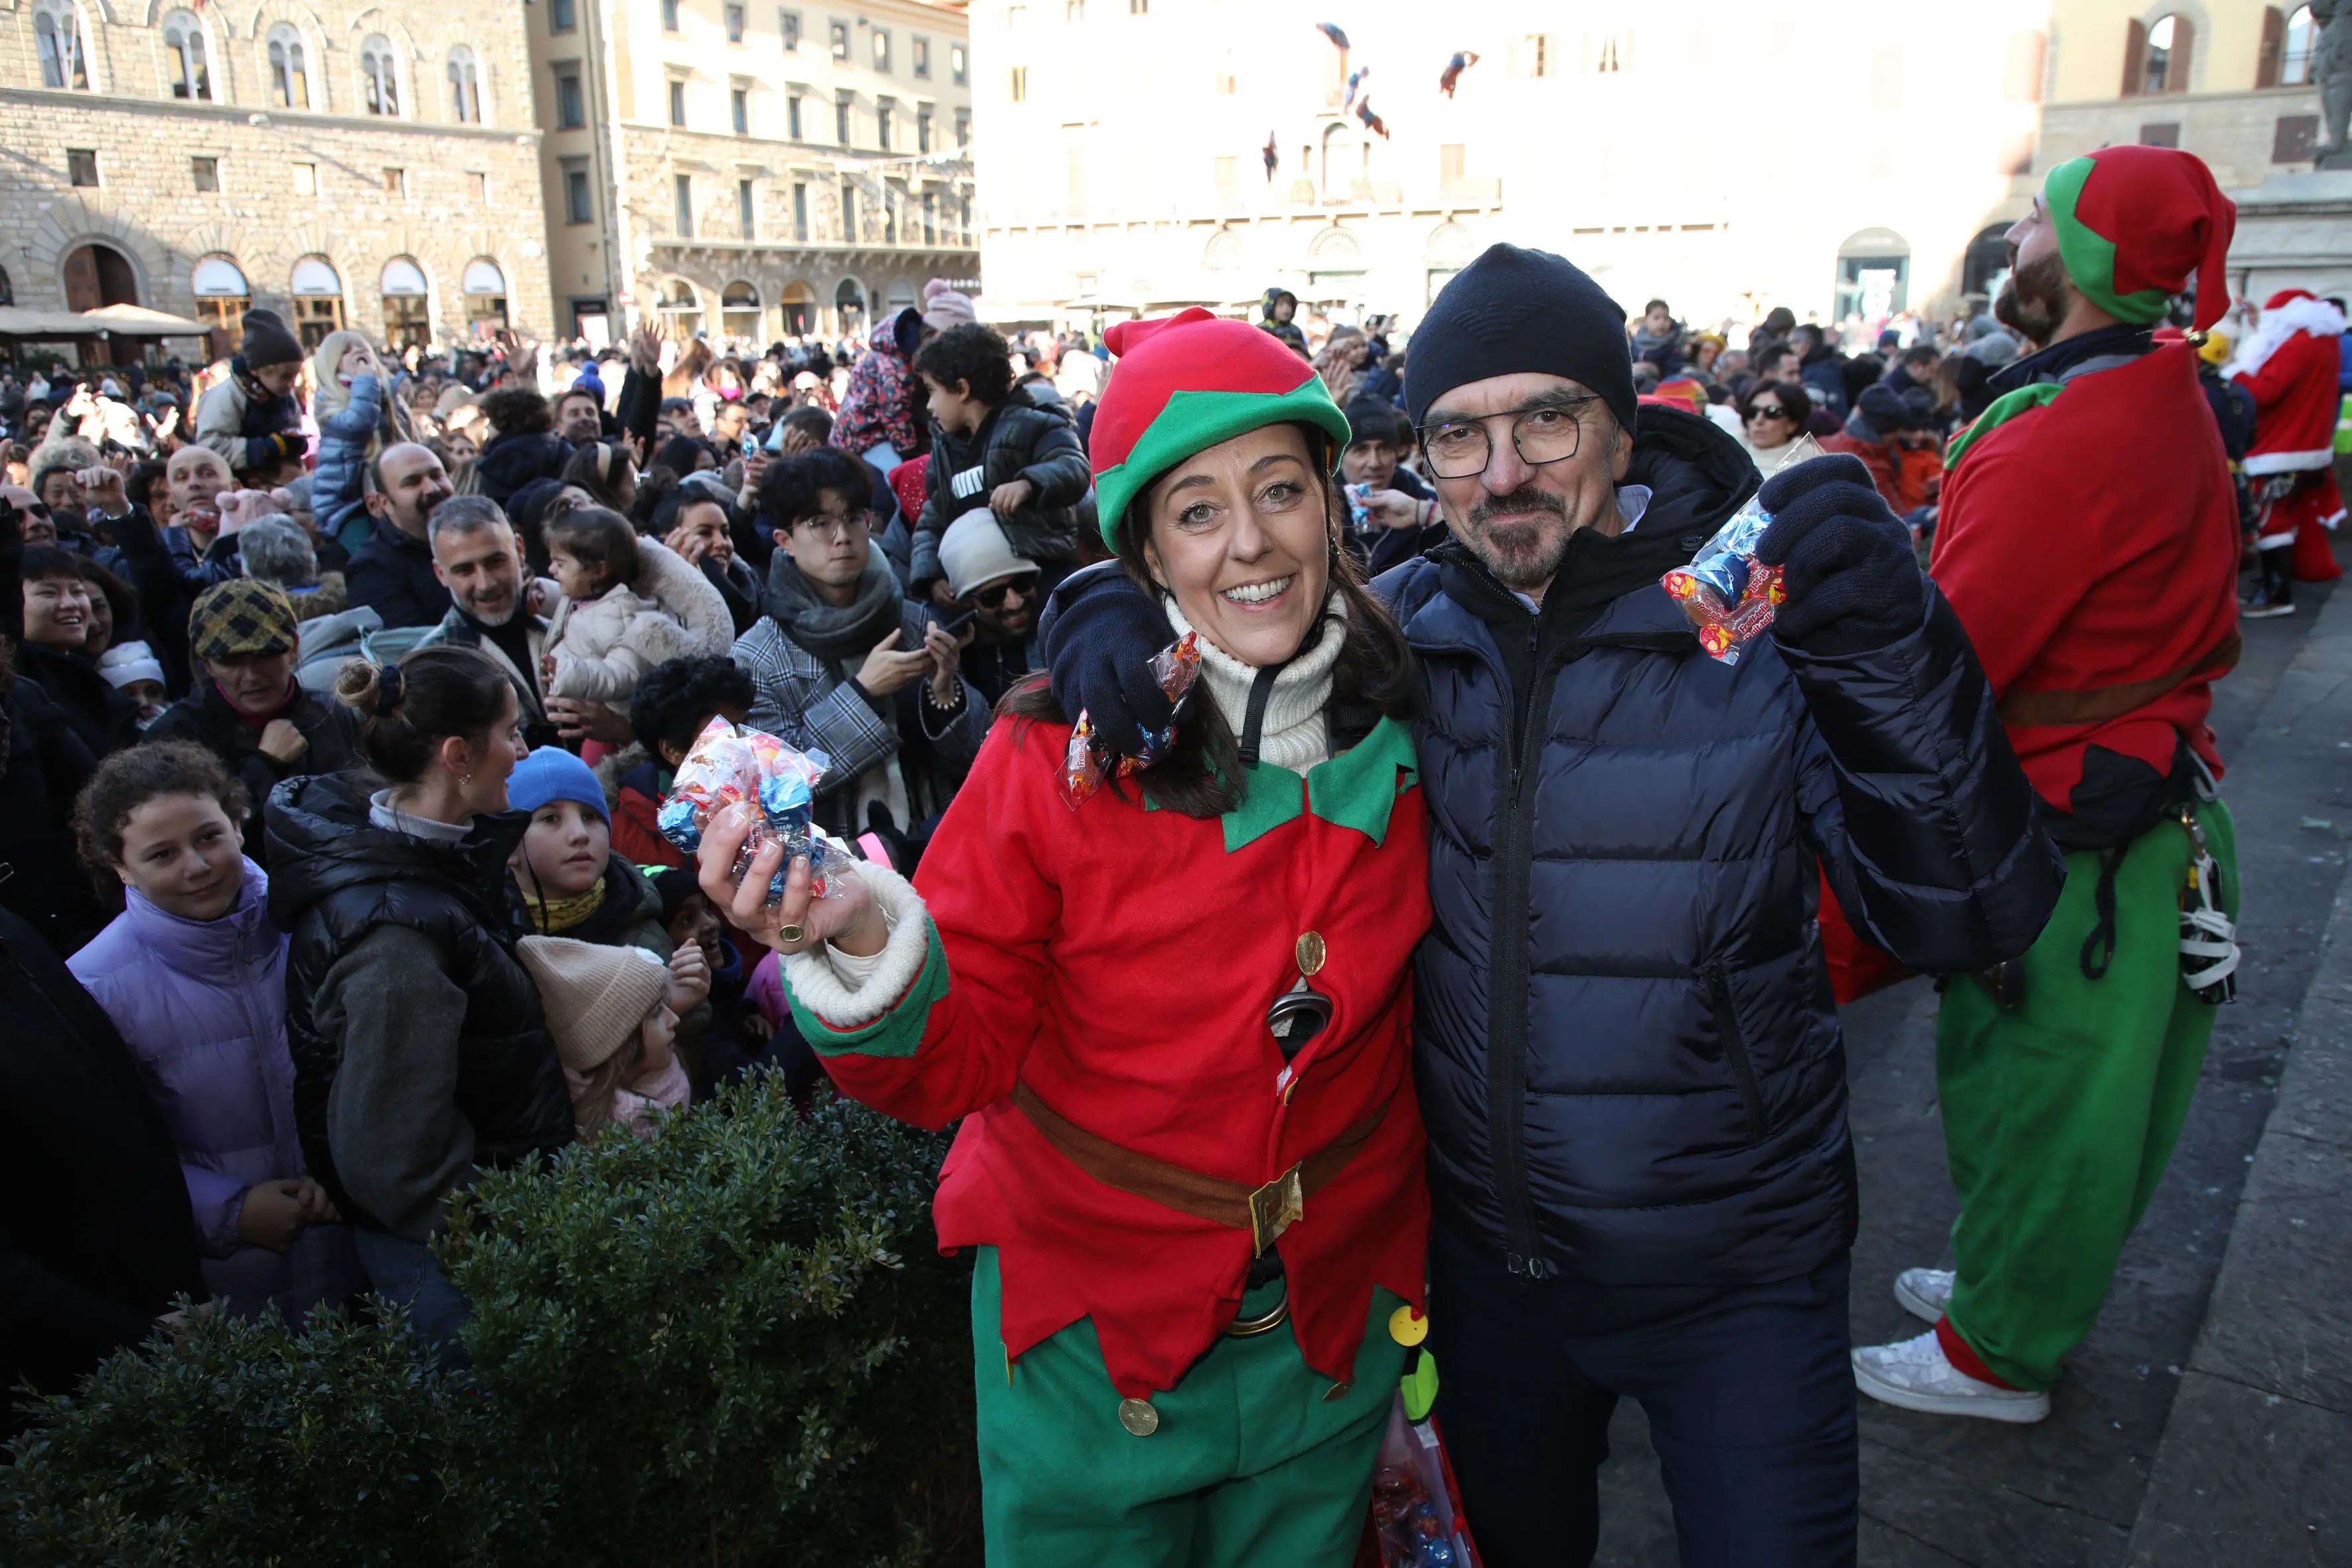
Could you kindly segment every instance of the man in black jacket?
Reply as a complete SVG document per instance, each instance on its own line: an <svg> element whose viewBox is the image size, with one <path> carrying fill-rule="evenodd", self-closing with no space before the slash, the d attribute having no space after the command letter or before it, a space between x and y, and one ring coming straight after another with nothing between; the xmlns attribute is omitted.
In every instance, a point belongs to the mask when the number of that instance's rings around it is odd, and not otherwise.
<svg viewBox="0 0 2352 1568"><path fill-rule="evenodd" d="M353 552L345 578L352 605L376 609L385 627L431 626L443 619L449 599L436 573L429 545L428 521L434 510L455 493L439 458L423 445L401 442L384 449L368 467L365 502L375 532Z"/></svg>
<svg viewBox="0 0 2352 1568"><path fill-rule="evenodd" d="M23 1426L14 1390L26 1381L41 1393L64 1393L110 1352L142 1340L176 1295L204 1296L194 1222L174 1148L128 1049L107 1016L40 937L15 914L0 909L0 1176L13 1192L39 1199L13 1204L0 1230L0 1430L4 1438Z"/></svg>
<svg viewBox="0 0 2352 1568"><path fill-rule="evenodd" d="M1823 869L1849 919L1915 967L1974 972L2029 947L2056 899L2062 873L1966 638L1857 462L1837 458L1780 473L1761 499L1775 521L1757 556L1785 570L1787 598L1771 630L1727 664L1702 654L1692 623L1659 584L1756 492L1757 475L1731 437L1700 416L1636 405L1619 307L1562 258L1497 245L1449 283L1412 339L1407 398L1454 541L1378 581L1416 654L1424 700L1415 739L1430 819L1433 927L1416 957L1415 1066L1433 1195L1433 1343L1445 1380L1442 1414L1468 1515L1489 1568L1589 1563L1597 1543L1597 1473L1616 1399L1643 1403L1689 1568L1820 1568L1854 1562L1860 1478L1846 1304L1856 1200L1842 1049L1813 910ZM1171 638L1144 595L1096 582L1062 595L1046 638L1057 697L1120 751L1170 719L1135 668Z"/></svg>

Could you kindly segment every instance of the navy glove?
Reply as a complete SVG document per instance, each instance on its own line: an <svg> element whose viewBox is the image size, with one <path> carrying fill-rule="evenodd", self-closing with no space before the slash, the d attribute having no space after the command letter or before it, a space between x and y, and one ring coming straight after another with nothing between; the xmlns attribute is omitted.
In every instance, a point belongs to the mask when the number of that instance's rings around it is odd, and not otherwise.
<svg viewBox="0 0 2352 1568"><path fill-rule="evenodd" d="M1765 483L1759 498L1773 521L1758 546L1757 560L1767 565L1785 565L1786 599L1771 626L1775 639L1809 655L1834 657L1880 648L1918 630L1926 616L1926 581L1916 562L1908 528L1891 512L1861 461L1850 454L1831 454L1782 468Z"/></svg>
<svg viewBox="0 0 2352 1568"><path fill-rule="evenodd" d="M1173 709L1150 668L1150 660L1177 639L1158 601L1139 589L1116 563L1105 563L1074 574L1055 590L1041 625L1041 639L1055 698L1073 723L1084 710L1097 740L1118 755L1140 755L1146 732L1164 731L1173 721Z"/></svg>

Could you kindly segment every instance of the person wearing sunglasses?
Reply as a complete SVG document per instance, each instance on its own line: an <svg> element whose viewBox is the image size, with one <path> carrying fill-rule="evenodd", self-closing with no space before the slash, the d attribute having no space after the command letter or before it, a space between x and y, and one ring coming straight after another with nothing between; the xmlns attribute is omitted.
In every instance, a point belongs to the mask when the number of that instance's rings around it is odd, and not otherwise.
<svg viewBox="0 0 2352 1568"><path fill-rule="evenodd" d="M1760 475L1769 479L1787 458L1798 436L1802 435L1812 406L1808 394L1792 382L1758 381L1738 405L1742 425L1741 444Z"/></svg>
<svg viewBox="0 0 2352 1568"><path fill-rule="evenodd" d="M1036 641L1042 576L1037 563L1019 555L1009 542L1003 526L992 514L977 510L951 523L940 545L940 560L959 610L952 619L970 619L961 662L963 677L982 695L992 710L1010 688L1042 664Z"/></svg>

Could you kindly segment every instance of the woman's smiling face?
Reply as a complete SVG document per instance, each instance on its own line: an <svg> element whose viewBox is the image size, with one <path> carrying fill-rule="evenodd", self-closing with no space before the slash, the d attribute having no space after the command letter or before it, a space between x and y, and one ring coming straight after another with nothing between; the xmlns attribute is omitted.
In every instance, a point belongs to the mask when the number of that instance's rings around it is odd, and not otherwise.
<svg viewBox="0 0 2352 1568"><path fill-rule="evenodd" d="M1332 531L1329 490L1300 427L1286 424L1255 429L1213 446L1175 466L1152 485L1145 500L1149 531L1143 552L1152 577L1173 596L1184 617L1219 649L1247 665L1260 667L1285 662L1297 652L1320 614L1328 591Z"/></svg>

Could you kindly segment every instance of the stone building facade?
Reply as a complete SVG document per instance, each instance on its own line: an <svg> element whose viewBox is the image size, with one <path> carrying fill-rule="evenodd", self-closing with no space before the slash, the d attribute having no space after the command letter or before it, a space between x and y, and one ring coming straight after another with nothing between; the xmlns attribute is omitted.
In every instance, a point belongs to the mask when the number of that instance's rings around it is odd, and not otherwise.
<svg viewBox="0 0 2352 1568"><path fill-rule="evenodd" d="M854 335L881 313L915 301L925 279L940 276L977 289L971 163L971 69L963 11L919 0L542 0L526 10L536 79L550 273L560 331L614 338L649 314L676 334L765 342L785 335Z"/></svg>
<svg viewBox="0 0 2352 1568"><path fill-rule="evenodd" d="M0 0L0 289L18 306L78 310L130 302L217 324L214 348L231 347L247 305L276 308L310 342L344 324L391 343L458 342L503 323L542 337L551 326L525 6L411 0L372 5L234 0Z"/></svg>

